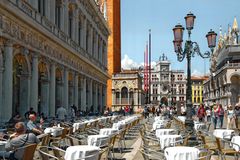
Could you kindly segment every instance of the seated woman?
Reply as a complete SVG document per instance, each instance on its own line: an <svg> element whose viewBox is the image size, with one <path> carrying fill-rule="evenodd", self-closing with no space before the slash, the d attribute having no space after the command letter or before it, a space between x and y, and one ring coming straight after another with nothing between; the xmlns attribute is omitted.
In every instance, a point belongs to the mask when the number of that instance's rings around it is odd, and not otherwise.
<svg viewBox="0 0 240 160"><path fill-rule="evenodd" d="M5 146L6 151L0 151L0 158L13 159L21 159L23 156L24 150L18 150L14 152L16 149L24 146L30 144L37 144L39 143L39 139L32 133L30 133L26 134L26 127L24 123L22 122L18 122L17 124L16 122L15 128L16 132L11 135L10 134L10 138L7 142Z"/></svg>

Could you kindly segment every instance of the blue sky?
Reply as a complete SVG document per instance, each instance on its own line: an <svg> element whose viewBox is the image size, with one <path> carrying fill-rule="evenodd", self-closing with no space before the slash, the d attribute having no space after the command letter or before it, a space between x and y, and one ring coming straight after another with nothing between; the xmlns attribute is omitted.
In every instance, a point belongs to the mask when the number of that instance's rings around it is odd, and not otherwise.
<svg viewBox="0 0 240 160"><path fill-rule="evenodd" d="M196 17L194 28L192 32L192 40L198 42L202 53L208 50L207 43L205 36L210 29L212 29L219 34L219 28L221 24L223 32L227 31L228 24L232 25L235 15L240 24L240 0L121 0L121 42L122 66L133 66L141 64L143 61L143 55L145 48L146 42L148 39L148 29L152 29L152 61L157 61L160 55L164 53L172 63L172 69L182 69L186 70L186 60L183 62L178 62L173 47L173 34L172 29L176 24L180 23L185 26L184 16L191 11ZM198 56L195 56L192 60L192 72L197 73L201 73L208 72L209 68L209 61L207 58L205 61ZM184 35L184 39L188 38L185 29ZM206 67L204 72L204 63Z"/></svg>

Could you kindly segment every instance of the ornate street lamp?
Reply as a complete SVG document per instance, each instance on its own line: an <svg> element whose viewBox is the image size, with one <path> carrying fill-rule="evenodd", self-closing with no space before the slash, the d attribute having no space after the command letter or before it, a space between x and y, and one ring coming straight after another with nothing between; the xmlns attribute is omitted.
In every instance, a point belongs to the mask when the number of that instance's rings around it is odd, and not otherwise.
<svg viewBox="0 0 240 160"><path fill-rule="evenodd" d="M210 30L206 36L208 44L208 46L211 50L211 52L208 51L203 54L200 51L199 45L195 42L191 41L191 31L194 27L194 21L196 17L194 14L190 13L185 17L186 25L186 29L188 32L188 41L187 39L185 43L184 50L182 47L184 26L183 28L181 24L176 25L173 29L174 39L173 43L174 45L174 51L175 51L177 55L178 61L182 62L186 56L187 62L187 85L186 102L187 110L186 119L185 123L187 132L191 134L194 132L194 128L193 130L194 125L192 117L192 103L191 76L191 57L194 57L195 53L199 55L203 58L209 58L211 53L212 53L214 48L216 45L216 38L217 34L214 31Z"/></svg>

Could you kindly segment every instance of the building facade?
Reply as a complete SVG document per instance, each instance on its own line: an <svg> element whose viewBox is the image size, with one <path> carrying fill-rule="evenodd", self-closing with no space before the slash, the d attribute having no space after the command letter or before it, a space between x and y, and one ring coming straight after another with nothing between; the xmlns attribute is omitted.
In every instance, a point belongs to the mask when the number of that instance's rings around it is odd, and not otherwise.
<svg viewBox="0 0 240 160"><path fill-rule="evenodd" d="M119 73L113 74L112 79L112 104L113 110L117 110L117 111L123 106L133 106L135 110L139 107L141 107L144 102L144 96L142 88L142 78L140 75L139 71L131 70L123 70L123 71Z"/></svg>
<svg viewBox="0 0 240 160"><path fill-rule="evenodd" d="M171 70L171 63L164 54L160 56L159 60L153 68L151 72L151 103L156 104L160 104L171 105L175 106L179 104L185 104L186 98L186 79L184 75L184 71L182 70Z"/></svg>
<svg viewBox="0 0 240 160"><path fill-rule="evenodd" d="M239 30L236 18L234 18L233 26L228 28L228 33L222 34L221 27L220 29L218 45L215 49L213 54L211 58L211 62L210 73L209 79L204 82L204 91L205 103L210 106L214 102L220 103L224 106L232 105L236 105L236 103L240 103L240 51L239 34Z"/></svg>
<svg viewBox="0 0 240 160"><path fill-rule="evenodd" d="M209 78L206 76L193 76L191 77L192 85L192 103L194 107L199 107L200 104L203 103L204 99L203 94L203 82Z"/></svg>
<svg viewBox="0 0 240 160"><path fill-rule="evenodd" d="M17 112L24 114L31 106L36 111L51 116L55 115L56 106L63 106L67 108L73 104L82 110L89 110L92 106L95 110L106 105L106 93L107 81L110 77L107 71L107 43L110 32L107 24L104 4L94 0L68 0L5 0L0 2L0 38L1 42L0 63L0 117L2 121L6 121Z"/></svg>

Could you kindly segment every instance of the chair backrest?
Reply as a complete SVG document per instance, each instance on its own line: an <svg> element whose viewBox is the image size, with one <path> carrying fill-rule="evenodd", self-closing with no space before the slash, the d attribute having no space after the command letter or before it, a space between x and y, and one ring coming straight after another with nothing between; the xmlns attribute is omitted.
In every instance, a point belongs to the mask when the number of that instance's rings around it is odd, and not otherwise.
<svg viewBox="0 0 240 160"><path fill-rule="evenodd" d="M157 154L154 154L154 152L156 153L157 152L153 151L151 149L141 146L139 150L139 151L142 155L144 159L144 160L148 160L152 159L150 160L154 159L161 160L159 159L164 160L165 158L165 157L163 153L159 152L158 151Z"/></svg>
<svg viewBox="0 0 240 160"><path fill-rule="evenodd" d="M59 147L59 143L53 142L52 145L54 149L53 148L53 153L55 157L56 157L60 160L64 160L64 159L61 154L61 152L65 152L65 151L59 148L57 147Z"/></svg>
<svg viewBox="0 0 240 160"><path fill-rule="evenodd" d="M38 149L41 159L42 157L42 160L47 160L52 159L50 160L54 159L59 160L64 160L63 156L65 155L57 157L57 156L54 155L56 154L53 155L49 153L49 149L50 149L54 152L52 153L59 152L59 153L60 156L60 153L61 151L64 155L65 153L65 151L61 149L56 147L42 146Z"/></svg>
<svg viewBox="0 0 240 160"><path fill-rule="evenodd" d="M45 134L42 136L41 137L40 141L41 139L41 146L47 146L49 144L50 140L50 134Z"/></svg>
<svg viewBox="0 0 240 160"><path fill-rule="evenodd" d="M212 155L213 155L214 152L207 149L201 149L199 154L199 158L195 159L196 160L210 160Z"/></svg>
<svg viewBox="0 0 240 160"><path fill-rule="evenodd" d="M50 154L49 155L48 148L45 146L40 146L38 150L40 156L42 160L49 160L50 158L57 159L58 159L58 158Z"/></svg>
<svg viewBox="0 0 240 160"><path fill-rule="evenodd" d="M32 160L34 156L35 150L36 150L37 144L30 144L25 146L21 149L24 149L23 160Z"/></svg>
<svg viewBox="0 0 240 160"><path fill-rule="evenodd" d="M64 128L62 131L61 139L62 137L62 139L66 138L66 134L67 135L69 131L68 128Z"/></svg>

